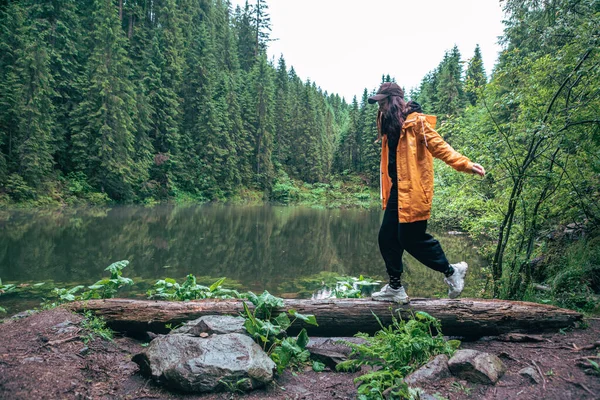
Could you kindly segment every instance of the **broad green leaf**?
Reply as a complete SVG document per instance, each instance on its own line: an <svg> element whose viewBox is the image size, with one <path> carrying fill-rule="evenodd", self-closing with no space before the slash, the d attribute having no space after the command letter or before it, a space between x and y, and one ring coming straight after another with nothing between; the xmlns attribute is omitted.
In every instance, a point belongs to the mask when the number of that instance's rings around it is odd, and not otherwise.
<svg viewBox="0 0 600 400"><path fill-rule="evenodd" d="M250 336L255 337L255 336L257 332L256 326L253 323L251 319L246 319L244 323L244 326L246 330L250 335Z"/></svg>
<svg viewBox="0 0 600 400"><path fill-rule="evenodd" d="M287 329L291 324L291 322L289 318L286 313L281 313L275 318L275 322L284 330L288 330Z"/></svg>
<svg viewBox="0 0 600 400"><path fill-rule="evenodd" d="M295 310L293 309L288 310L288 311L292 316L301 320L311 325L318 326L316 319L317 318L313 315L304 315L299 313Z"/></svg>
<svg viewBox="0 0 600 400"><path fill-rule="evenodd" d="M126 267L129 263L129 261L127 260L123 260L114 263L105 268L106 271L116 272L121 270Z"/></svg>
<svg viewBox="0 0 600 400"><path fill-rule="evenodd" d="M306 347L309 342L309 337L308 337L306 329L303 328L298 335L296 341L297 345L302 349L305 349Z"/></svg>
<svg viewBox="0 0 600 400"><path fill-rule="evenodd" d="M301 354L303 350L303 349L298 346L295 339L291 338L287 338L281 342L282 347L285 351L289 352L292 356L296 356Z"/></svg>
<svg viewBox="0 0 600 400"><path fill-rule="evenodd" d="M209 291L211 291L211 292L215 290L220 286L222 285L222 284L226 279L226 277L222 277L224 278L221 278L215 282L209 287Z"/></svg>
<svg viewBox="0 0 600 400"><path fill-rule="evenodd" d="M258 298L258 305L259 307L265 305L272 309L276 308L280 308L284 307L285 303L284 303L283 299L274 296L267 291L264 291Z"/></svg>
<svg viewBox="0 0 600 400"><path fill-rule="evenodd" d="M76 286L69 290L68 292L72 294L73 293L75 293L80 290L84 288L84 286L83 285L79 285L77 286Z"/></svg>

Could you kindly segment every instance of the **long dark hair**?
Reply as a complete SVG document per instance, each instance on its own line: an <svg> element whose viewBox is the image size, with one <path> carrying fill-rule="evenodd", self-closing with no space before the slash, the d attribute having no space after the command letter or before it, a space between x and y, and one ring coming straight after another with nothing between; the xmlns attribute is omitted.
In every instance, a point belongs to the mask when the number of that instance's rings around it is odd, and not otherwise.
<svg viewBox="0 0 600 400"><path fill-rule="evenodd" d="M389 96L379 101L379 105L380 103L377 119L379 138L383 135L387 135L388 140L398 141L402 127L406 118L407 104L403 97L399 96Z"/></svg>

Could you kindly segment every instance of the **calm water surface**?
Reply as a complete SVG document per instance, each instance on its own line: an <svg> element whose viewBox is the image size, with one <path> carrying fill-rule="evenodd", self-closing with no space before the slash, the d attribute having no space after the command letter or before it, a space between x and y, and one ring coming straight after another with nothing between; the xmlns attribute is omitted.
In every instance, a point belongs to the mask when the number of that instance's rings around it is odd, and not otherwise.
<svg viewBox="0 0 600 400"><path fill-rule="evenodd" d="M196 275L200 283L210 283L220 277L228 277L227 283L242 290L267 291L286 297L309 297L324 278L334 274L356 276L362 275L381 278L385 277L385 268L378 249L377 235L383 213L378 210L331 210L295 207L202 205L198 206L161 206L153 207L125 206L99 210L6 211L0 214L0 277L4 283L22 283L51 282L57 287L70 287L76 284L91 284L108 275L104 270L112 262L125 259L131 262L122 274L135 280L136 285L127 295L142 293L158 279L169 277L181 280L189 273ZM476 253L475 245L464 236L449 234L430 226L430 231L441 243L451 262L467 261L471 267L465 295L475 296L483 278L480 269L482 262ZM446 293L442 275L428 269L406 254L403 279L410 296L438 296ZM2 296L0 302L9 300Z"/></svg>

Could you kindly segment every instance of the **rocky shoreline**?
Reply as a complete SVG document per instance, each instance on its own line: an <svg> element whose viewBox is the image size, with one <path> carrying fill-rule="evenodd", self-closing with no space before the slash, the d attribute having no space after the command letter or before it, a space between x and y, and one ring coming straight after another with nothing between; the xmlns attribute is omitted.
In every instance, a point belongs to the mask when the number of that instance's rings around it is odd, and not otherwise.
<svg viewBox="0 0 600 400"><path fill-rule="evenodd" d="M262 388L246 393L240 391L199 394L191 394L168 390L142 374L139 367L132 359L137 354L143 353L149 349L148 343L124 336L116 337L112 342L98 338L83 343L89 333L81 328L81 316L59 308L34 314L23 318L6 320L0 324L0 398L23 399L39 398L50 399L243 399L356 399L356 387L353 380L367 370L348 373L334 372L329 366L322 372L315 372L310 367L301 371L286 371ZM533 398L558 399L596 399L600 393L600 378L588 360L596 360L599 352L600 319L586 319L587 328L540 335L534 339L519 337L486 337L474 342L463 342L460 349L471 355L486 353L501 361L506 370L495 384L476 382L463 376L444 373L423 379L417 385L430 395L453 400L462 398L477 399ZM336 346L334 340L315 338L311 344L315 349ZM425 370L434 368L431 364Z"/></svg>

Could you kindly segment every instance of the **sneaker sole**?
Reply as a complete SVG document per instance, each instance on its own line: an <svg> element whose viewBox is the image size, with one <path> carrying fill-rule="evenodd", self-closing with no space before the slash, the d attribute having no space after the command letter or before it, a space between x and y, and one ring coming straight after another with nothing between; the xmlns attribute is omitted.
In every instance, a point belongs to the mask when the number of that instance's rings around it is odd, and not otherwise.
<svg viewBox="0 0 600 400"><path fill-rule="evenodd" d="M408 298L405 300L398 301L391 299L373 298L372 296L372 300L375 301L386 302L390 302L400 304L408 304L410 303L410 299Z"/></svg>
<svg viewBox="0 0 600 400"><path fill-rule="evenodd" d="M464 269L461 277L463 280L463 287L460 292L457 293L452 295L450 294L449 293L449 298L452 299L454 299L460 296L460 295L464 289L464 282L468 268L468 264L465 269Z"/></svg>

